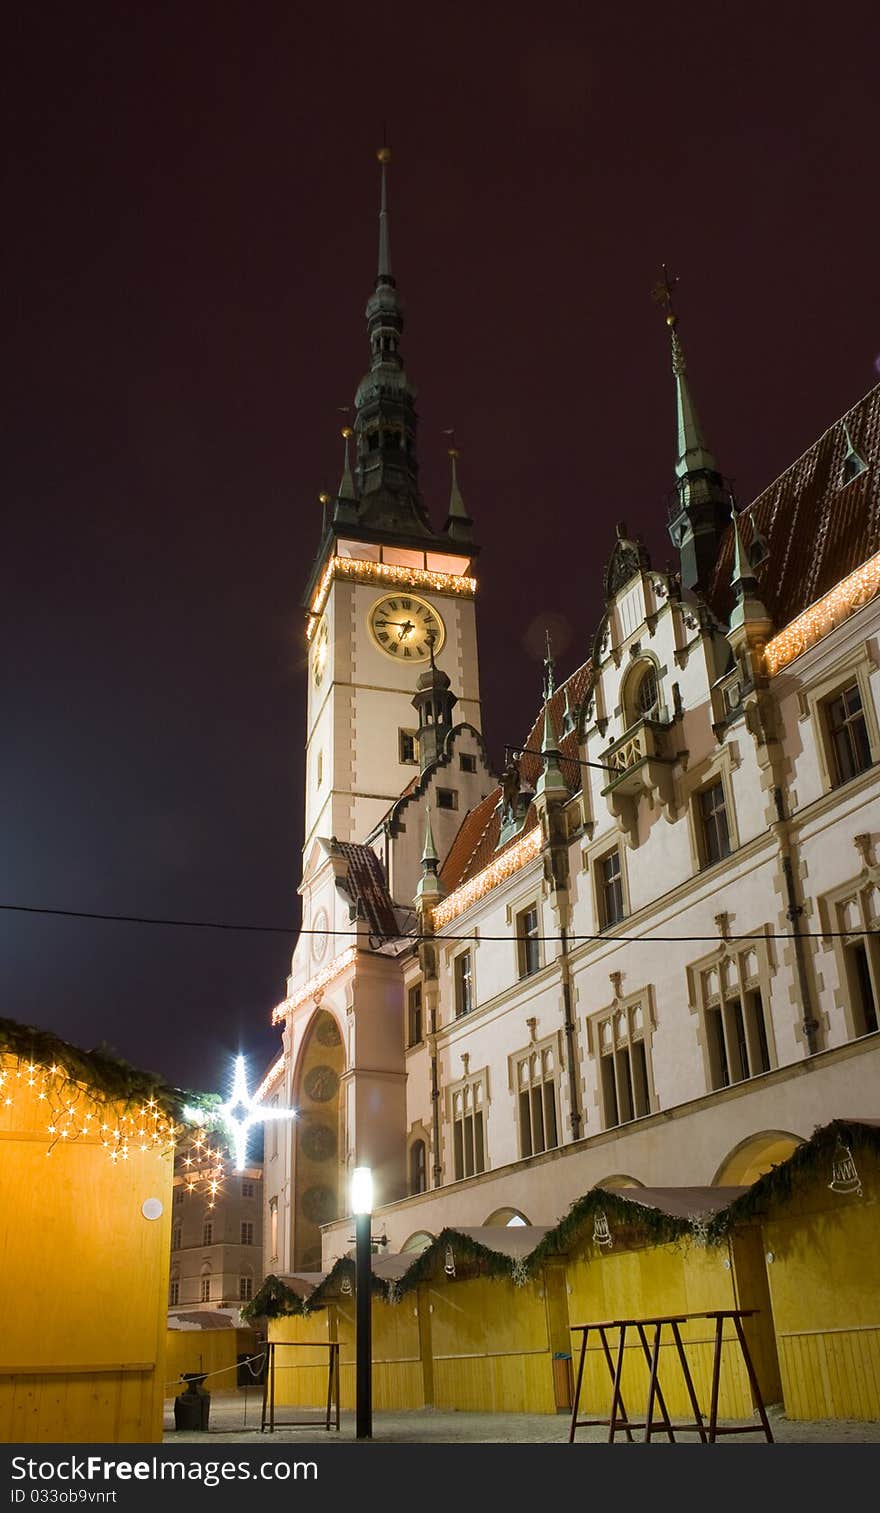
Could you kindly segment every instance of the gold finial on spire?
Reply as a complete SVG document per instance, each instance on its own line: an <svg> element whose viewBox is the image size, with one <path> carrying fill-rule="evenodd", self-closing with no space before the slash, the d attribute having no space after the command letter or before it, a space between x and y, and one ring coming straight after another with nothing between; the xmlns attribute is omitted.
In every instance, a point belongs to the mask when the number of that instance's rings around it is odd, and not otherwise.
<svg viewBox="0 0 880 1513"><path fill-rule="evenodd" d="M341 436L348 441L354 433L352 427L345 425L341 431Z"/></svg>
<svg viewBox="0 0 880 1513"><path fill-rule="evenodd" d="M677 275L670 275L667 265L662 263L662 276L652 291L652 297L657 303L661 304L666 312L666 324L673 328L677 323L677 316L674 310L672 300L673 291L679 280Z"/></svg>
<svg viewBox="0 0 880 1513"><path fill-rule="evenodd" d="M385 145L384 145L377 150L376 156L380 164L385 165L391 161L391 149Z"/></svg>
<svg viewBox="0 0 880 1513"><path fill-rule="evenodd" d="M319 501L322 505L327 505L330 501L330 495L325 492L321 492L318 497Z"/></svg>
<svg viewBox="0 0 880 1513"><path fill-rule="evenodd" d="M447 449L447 454L451 459L456 460L461 454L456 446L454 428L448 428L444 430L443 434L449 438Z"/></svg>

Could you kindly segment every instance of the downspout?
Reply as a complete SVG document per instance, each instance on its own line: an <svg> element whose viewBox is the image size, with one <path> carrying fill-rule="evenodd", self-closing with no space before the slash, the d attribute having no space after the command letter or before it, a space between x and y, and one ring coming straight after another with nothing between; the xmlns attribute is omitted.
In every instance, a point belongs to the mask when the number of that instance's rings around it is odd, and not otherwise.
<svg viewBox="0 0 880 1513"><path fill-rule="evenodd" d="M787 904L786 915L791 925L795 956L795 963L803 1015L802 1026L806 1041L809 1055L815 1055L820 1048L818 1041L819 1021L813 1016L810 989L803 940L799 927L799 921L804 911L798 900L789 837L789 820L785 810L785 802L782 787L774 786L773 795L778 820L774 826L780 850Z"/></svg>
<svg viewBox="0 0 880 1513"><path fill-rule="evenodd" d="M560 928L560 966L564 1016L564 1024L569 1078L570 1122L573 1142L579 1140L581 1136L582 1114L580 1108L580 1093L577 1068L576 1028L572 1011L571 972L570 974L568 933L566 925Z"/></svg>

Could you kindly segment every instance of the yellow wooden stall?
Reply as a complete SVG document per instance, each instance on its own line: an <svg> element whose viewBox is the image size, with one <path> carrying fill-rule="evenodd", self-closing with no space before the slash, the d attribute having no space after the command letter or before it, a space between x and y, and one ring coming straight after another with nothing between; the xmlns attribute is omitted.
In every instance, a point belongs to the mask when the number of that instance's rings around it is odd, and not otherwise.
<svg viewBox="0 0 880 1513"><path fill-rule="evenodd" d="M373 1257L373 1270L380 1283L372 1298L371 1321L373 1372L373 1407L378 1411L418 1408L425 1405L425 1370L430 1374L430 1359L423 1359L423 1323L416 1288L397 1300L393 1285L416 1259L412 1255ZM315 1289L308 1288L304 1278L286 1278L284 1282L308 1294L304 1299L307 1311L269 1320L269 1339L280 1346L336 1340L340 1346L340 1397L342 1409L355 1408L355 1302L353 1262L344 1257ZM327 1401L327 1354L321 1350L276 1349L276 1403L287 1405L319 1407Z"/></svg>
<svg viewBox="0 0 880 1513"><path fill-rule="evenodd" d="M173 1164L167 1113L159 1103L146 1104L148 1080L130 1072L133 1097L114 1101L106 1098L107 1060L79 1052L50 1036L4 1021L0 1023L0 1274L3 1278L4 1326L0 1336L0 1439L6 1442L161 1442ZM115 1148L112 1160L105 1139Z"/></svg>
<svg viewBox="0 0 880 1513"><path fill-rule="evenodd" d="M880 1420L880 1126L861 1122L835 1123L817 1132L785 1165L757 1183L750 1196L750 1205L762 1208L763 1249L778 1350L786 1415L793 1419L847 1418L861 1420Z"/></svg>
<svg viewBox="0 0 880 1513"><path fill-rule="evenodd" d="M781 1395L761 1253L760 1231L754 1226L720 1245L707 1245L689 1226L687 1214L700 1218L730 1202L730 1193L712 1189L636 1190L615 1194L596 1191L581 1201L583 1223L579 1233L569 1224L566 1265L570 1324L702 1313L711 1309L758 1308L756 1318L746 1321L747 1340L765 1403L779 1400ZM720 1379L719 1416L723 1419L749 1419L753 1411L752 1394L741 1352L729 1323L725 1329ZM701 1408L709 1412L715 1323L695 1317L680 1327L689 1367ZM579 1416L607 1416L612 1380L597 1335L590 1334ZM622 1383L624 1401L631 1418L643 1416L648 1386L648 1368L637 1332L632 1328L627 1332ZM675 1417L692 1418L686 1386L671 1333L662 1335L659 1375L668 1408ZM620 1336L614 1329L607 1334L614 1354ZM580 1350L581 1335L574 1333L574 1355ZM679 1229L676 1238L661 1238Z"/></svg>
<svg viewBox="0 0 880 1513"><path fill-rule="evenodd" d="M558 1407L554 1384L553 1355L558 1343L546 1276L513 1279L509 1263L524 1260L546 1231L524 1226L511 1227L489 1226L444 1231L416 1262L421 1277L420 1306L430 1344L434 1406L484 1412L554 1413Z"/></svg>

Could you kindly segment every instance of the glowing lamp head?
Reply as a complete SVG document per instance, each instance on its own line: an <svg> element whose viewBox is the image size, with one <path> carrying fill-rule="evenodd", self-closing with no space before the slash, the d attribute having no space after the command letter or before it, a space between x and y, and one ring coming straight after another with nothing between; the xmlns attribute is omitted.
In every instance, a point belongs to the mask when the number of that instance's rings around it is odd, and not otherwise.
<svg viewBox="0 0 880 1513"><path fill-rule="evenodd" d="M366 1214L372 1213L373 1205L373 1182L371 1169L367 1167L359 1167L352 1171L350 1187L350 1200L353 1215Z"/></svg>

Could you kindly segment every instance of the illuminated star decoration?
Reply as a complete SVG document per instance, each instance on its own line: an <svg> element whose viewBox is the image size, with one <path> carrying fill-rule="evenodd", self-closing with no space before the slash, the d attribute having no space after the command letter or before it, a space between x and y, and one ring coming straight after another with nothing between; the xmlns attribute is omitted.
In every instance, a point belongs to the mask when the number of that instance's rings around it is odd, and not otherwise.
<svg viewBox="0 0 880 1513"><path fill-rule="evenodd" d="M224 1123L231 1136L235 1152L235 1170L240 1171L245 1170L248 1133L252 1127L269 1119L296 1118L296 1110L264 1107L255 1101L248 1091L244 1056L239 1054L236 1058L232 1091L229 1099L218 1108L214 1117ZM204 1120L204 1115L197 1110L185 1109L186 1116L198 1122Z"/></svg>

